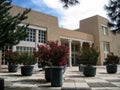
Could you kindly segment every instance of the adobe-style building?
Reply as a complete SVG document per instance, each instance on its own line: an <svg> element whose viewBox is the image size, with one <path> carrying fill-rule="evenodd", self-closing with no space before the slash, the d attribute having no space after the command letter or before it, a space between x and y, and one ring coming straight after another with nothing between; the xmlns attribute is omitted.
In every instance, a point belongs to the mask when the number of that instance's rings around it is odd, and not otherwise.
<svg viewBox="0 0 120 90"><path fill-rule="evenodd" d="M27 19L21 24L19 25L25 25L23 24L30 23L28 31L27 29L28 36L24 41L20 41L20 43L19 44L12 47L7 46L9 47L4 48L3 53L4 56L4 50L8 48L8 49L10 48L14 50L15 51L33 51L33 48L37 48L37 44L46 44L46 41L53 41L58 40L59 42L59 44L64 44L68 46L69 48L69 66L71 66L78 65L78 61L76 55L83 46L88 46L92 47L93 44L98 47L99 51L100 51L100 55L98 64L102 64L104 59L109 51L114 52L115 54L120 56L120 52L119 50L120 46L120 42L118 41L120 37L120 35L114 35L112 34L107 26L107 22L108 20L102 17L97 15L80 21L80 28L76 30L71 31L63 28L59 28L58 24L58 20L57 17L56 17L38 12L34 11L31 11L28 15L28 19ZM20 7L14 6L11 11L12 16L13 15L15 15L20 12L21 12L26 9ZM2 64L6 64L6 62L4 58L2 58Z"/></svg>
<svg viewBox="0 0 120 90"><path fill-rule="evenodd" d="M119 40L120 38L120 34L116 34L116 35L111 32L110 28L108 28L107 24L108 20L105 18L97 15L92 17L91 17L80 21L80 29L76 30L82 32L89 34L92 34L94 39L94 45L97 46L100 52L99 62L97 63L102 64L103 64L104 60L109 52L113 52L114 54L119 56L120 58L120 44Z"/></svg>

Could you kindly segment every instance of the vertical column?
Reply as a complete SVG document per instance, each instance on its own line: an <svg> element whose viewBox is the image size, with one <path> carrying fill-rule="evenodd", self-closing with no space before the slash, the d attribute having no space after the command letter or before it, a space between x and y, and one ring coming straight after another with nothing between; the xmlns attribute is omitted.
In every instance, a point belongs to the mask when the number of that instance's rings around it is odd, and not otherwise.
<svg viewBox="0 0 120 90"><path fill-rule="evenodd" d="M16 46L14 44L13 49L13 51L16 51Z"/></svg>
<svg viewBox="0 0 120 90"><path fill-rule="evenodd" d="M80 41L80 51L82 51L83 41Z"/></svg>
<svg viewBox="0 0 120 90"><path fill-rule="evenodd" d="M36 30L35 39L35 46L36 50L38 50L37 46L38 42L38 30Z"/></svg>
<svg viewBox="0 0 120 90"><path fill-rule="evenodd" d="M72 40L69 40L69 65L71 68L72 64L71 65L72 62L72 55L71 46Z"/></svg>

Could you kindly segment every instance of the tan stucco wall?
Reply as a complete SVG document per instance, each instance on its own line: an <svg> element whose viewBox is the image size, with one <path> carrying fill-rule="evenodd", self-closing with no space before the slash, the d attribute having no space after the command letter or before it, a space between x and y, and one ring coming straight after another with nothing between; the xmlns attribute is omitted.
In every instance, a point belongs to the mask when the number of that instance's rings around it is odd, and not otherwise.
<svg viewBox="0 0 120 90"><path fill-rule="evenodd" d="M60 36L65 36L66 37L79 39L89 41L94 41L93 36L93 35L88 34L81 32L68 30L66 29L59 28L59 30L58 31Z"/></svg>
<svg viewBox="0 0 120 90"><path fill-rule="evenodd" d="M92 17L91 17L80 21L80 29L76 30L79 31L81 31L89 34L93 34L94 35L94 39L95 45L96 46L99 48L100 52L99 62L97 63L101 64L103 63L104 57L104 53L103 53L104 51L103 46L103 42L109 42L110 44L110 51L114 53L115 54L120 56L120 50L119 52L120 48L119 50L120 46L120 42L118 41L120 37L120 34L114 35L112 34L110 30L109 31L108 33L110 34L107 36L103 35L103 32L101 26L102 25L108 26L107 25L108 20L105 18L97 15Z"/></svg>
<svg viewBox="0 0 120 90"><path fill-rule="evenodd" d="M47 28L47 40L59 40L57 29L58 29L58 21L57 17L52 16L45 14L35 11L31 10L29 14L28 15L28 19L25 20L24 23L29 23L31 25L40 26L38 27L43 27ZM11 11L11 14L14 15L20 12L22 12L26 9L16 6L15 5Z"/></svg>
<svg viewBox="0 0 120 90"><path fill-rule="evenodd" d="M42 27L46 27L47 29L47 40L60 40L60 36L66 36L71 37L78 38L86 40L90 40L93 41L93 37L94 36L83 33L74 31L67 30L63 28L59 28L58 25L58 21L57 17L56 17L49 15L45 14L35 11L31 10L29 14L28 15L28 19L25 20L24 23L29 23L29 24L38 26ZM14 15L20 12L24 12L22 11L26 9L16 6L15 5L11 11L11 14Z"/></svg>
<svg viewBox="0 0 120 90"><path fill-rule="evenodd" d="M100 50L99 36L98 27L99 27L98 22L98 16L93 16L95 17L91 17L80 21L80 28L81 29L77 30L85 33L92 34L94 38L94 44L97 48L98 46L99 52ZM100 65L101 61L101 56L98 58L100 58L98 62Z"/></svg>

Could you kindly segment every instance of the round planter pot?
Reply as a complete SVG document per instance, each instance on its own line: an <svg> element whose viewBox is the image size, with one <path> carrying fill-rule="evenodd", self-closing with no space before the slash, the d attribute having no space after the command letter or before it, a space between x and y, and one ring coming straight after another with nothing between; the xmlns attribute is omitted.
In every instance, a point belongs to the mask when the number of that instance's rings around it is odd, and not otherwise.
<svg viewBox="0 0 120 90"><path fill-rule="evenodd" d="M11 72L17 72L18 70L18 65L8 65L8 71Z"/></svg>
<svg viewBox="0 0 120 90"><path fill-rule="evenodd" d="M21 68L21 72L22 76L31 76L33 74L33 70L34 66L22 66Z"/></svg>
<svg viewBox="0 0 120 90"><path fill-rule="evenodd" d="M96 67L90 66L84 66L84 68L83 72L84 76L89 77L94 77L96 74Z"/></svg>
<svg viewBox="0 0 120 90"><path fill-rule="evenodd" d="M63 76L63 71L62 73L63 67L57 66L53 66L51 70L51 86L54 87L61 87L62 85L62 84L63 80L62 82Z"/></svg>
<svg viewBox="0 0 120 90"><path fill-rule="evenodd" d="M45 78L47 82L50 82L51 80L51 67L47 67L46 69L45 67Z"/></svg>
<svg viewBox="0 0 120 90"><path fill-rule="evenodd" d="M112 74L112 73L116 73L117 71L117 65L106 65L106 67L107 73Z"/></svg>

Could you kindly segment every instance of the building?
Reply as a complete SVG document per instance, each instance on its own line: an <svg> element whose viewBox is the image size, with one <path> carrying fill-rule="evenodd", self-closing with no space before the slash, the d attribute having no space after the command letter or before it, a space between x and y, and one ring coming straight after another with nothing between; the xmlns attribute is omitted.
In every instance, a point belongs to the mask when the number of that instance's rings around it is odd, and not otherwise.
<svg viewBox="0 0 120 90"><path fill-rule="evenodd" d="M43 46L46 42L47 41L53 41L58 40L59 42L59 44L64 44L68 46L69 48L69 66L73 66L78 64L78 61L76 55L78 52L83 46L87 47L88 46L92 47L92 45L93 45L97 46L100 52L100 56L98 64L102 64L104 59L105 58L107 53L111 51L118 55L120 55L120 51L119 50L120 46L120 42L118 42L118 38L120 38L120 35L116 35L116 36L112 34L107 26L107 22L108 20L102 17L97 15L80 21L80 28L76 30L73 31L62 28L59 28L58 24L58 20L56 17L45 14L39 12L33 11L31 11L28 15L28 19L27 19L20 25L24 25L26 23L30 23L28 31L27 29L28 36L24 41L20 41L20 43L12 47L7 47L4 49L9 48L8 49L10 48L14 50L15 51L33 51L33 48L37 48L37 44L43 44ZM15 15L20 12L21 12L26 9L20 7L14 6L11 11L12 16L13 15ZM6 64L6 62L4 58L2 60L2 64ZM4 50L3 51L3 56L4 54Z"/></svg>
<svg viewBox="0 0 120 90"><path fill-rule="evenodd" d="M80 21L80 29L76 30L82 32L89 34L92 34L94 38L94 45L97 46L100 52L99 64L103 64L104 60L109 52L113 52L114 54L119 56L120 58L120 51L119 47L120 49L120 44L119 40L120 38L120 34L116 34L116 35L111 32L110 28L108 28L107 24L108 20L105 18L97 15L92 17L91 17Z"/></svg>

